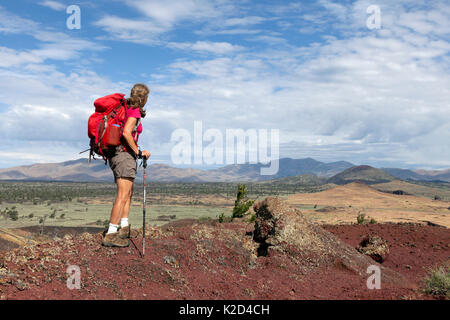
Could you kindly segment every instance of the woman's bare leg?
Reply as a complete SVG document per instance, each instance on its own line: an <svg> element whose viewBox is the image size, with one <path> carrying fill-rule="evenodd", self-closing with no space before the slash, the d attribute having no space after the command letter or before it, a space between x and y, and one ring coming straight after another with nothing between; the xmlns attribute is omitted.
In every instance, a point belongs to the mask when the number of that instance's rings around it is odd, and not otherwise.
<svg viewBox="0 0 450 320"><path fill-rule="evenodd" d="M128 218L129 216L129 214L132 198L134 186L134 184L132 184L131 189L130 196L126 202L124 206L123 210L121 214L121 218Z"/></svg>
<svg viewBox="0 0 450 320"><path fill-rule="evenodd" d="M115 202L111 211L111 215L110 222L115 225L120 225L120 220L126 204L130 201L132 193L133 179L120 178L116 180L117 186L117 193L116 197ZM129 212L129 207L128 210Z"/></svg>

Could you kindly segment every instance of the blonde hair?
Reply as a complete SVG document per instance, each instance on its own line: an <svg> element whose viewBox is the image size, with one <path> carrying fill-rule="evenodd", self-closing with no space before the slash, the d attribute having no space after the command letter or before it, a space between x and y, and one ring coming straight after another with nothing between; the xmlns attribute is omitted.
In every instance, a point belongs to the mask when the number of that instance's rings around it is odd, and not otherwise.
<svg viewBox="0 0 450 320"><path fill-rule="evenodd" d="M149 88L144 84L138 83L139 84L135 84L131 90L130 98L128 98L128 103L129 107L132 107L133 109L138 108L140 109L141 117L145 119L146 112L144 109L145 104L148 96L150 92Z"/></svg>

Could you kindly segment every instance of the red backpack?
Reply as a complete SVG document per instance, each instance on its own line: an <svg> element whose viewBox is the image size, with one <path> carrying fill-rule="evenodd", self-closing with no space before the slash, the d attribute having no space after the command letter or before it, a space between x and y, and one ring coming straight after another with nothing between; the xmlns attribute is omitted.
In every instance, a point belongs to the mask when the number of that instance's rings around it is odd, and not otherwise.
<svg viewBox="0 0 450 320"><path fill-rule="evenodd" d="M124 97L125 95L120 93L116 93L100 98L94 101L95 111L89 118L88 123L88 135L90 139L90 147L89 164L92 157L95 161L96 159L94 153L102 157L106 164L108 159L115 153L115 147L120 145L123 127L123 122L127 106L127 101Z"/></svg>

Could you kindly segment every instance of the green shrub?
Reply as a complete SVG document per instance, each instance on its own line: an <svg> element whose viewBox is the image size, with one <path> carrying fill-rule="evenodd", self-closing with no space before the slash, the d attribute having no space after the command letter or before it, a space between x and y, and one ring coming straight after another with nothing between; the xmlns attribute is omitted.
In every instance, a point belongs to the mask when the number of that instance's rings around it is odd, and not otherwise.
<svg viewBox="0 0 450 320"><path fill-rule="evenodd" d="M28 215L28 219L29 217L30 219L34 217L34 215L35 214L31 213Z"/></svg>
<svg viewBox="0 0 450 320"><path fill-rule="evenodd" d="M369 222L371 224L375 224L378 222L373 218L371 218Z"/></svg>
<svg viewBox="0 0 450 320"><path fill-rule="evenodd" d="M430 270L430 274L425 280L426 284L425 289L425 293L441 297L450 298L450 262L447 265L436 268Z"/></svg>
<svg viewBox="0 0 450 320"><path fill-rule="evenodd" d="M219 216L218 220L220 224L221 223L226 222L230 222L232 221L232 217L226 216L225 213L222 212Z"/></svg>
<svg viewBox="0 0 450 320"><path fill-rule="evenodd" d="M241 218L247 212L254 202L254 200L248 200L247 196L247 192L246 185L244 184L238 184L238 188L237 197L235 201L235 205L233 209L232 218Z"/></svg>
<svg viewBox="0 0 450 320"><path fill-rule="evenodd" d="M365 221L365 214L359 213L357 216L357 223L359 224L363 224Z"/></svg>
<svg viewBox="0 0 450 320"><path fill-rule="evenodd" d="M250 217L249 222L251 223L255 221L256 219L256 214L254 214Z"/></svg>
<svg viewBox="0 0 450 320"><path fill-rule="evenodd" d="M60 215L60 219L64 219L65 217L65 213L63 213Z"/></svg>

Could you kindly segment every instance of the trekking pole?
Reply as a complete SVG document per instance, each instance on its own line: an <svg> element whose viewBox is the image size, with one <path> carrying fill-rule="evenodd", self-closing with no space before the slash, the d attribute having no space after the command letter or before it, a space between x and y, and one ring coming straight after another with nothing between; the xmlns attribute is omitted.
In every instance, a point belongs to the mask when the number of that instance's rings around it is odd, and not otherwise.
<svg viewBox="0 0 450 320"><path fill-rule="evenodd" d="M146 175L147 159L144 157L142 162L143 166L143 235L142 254L143 258L145 255L145 232L146 212Z"/></svg>

